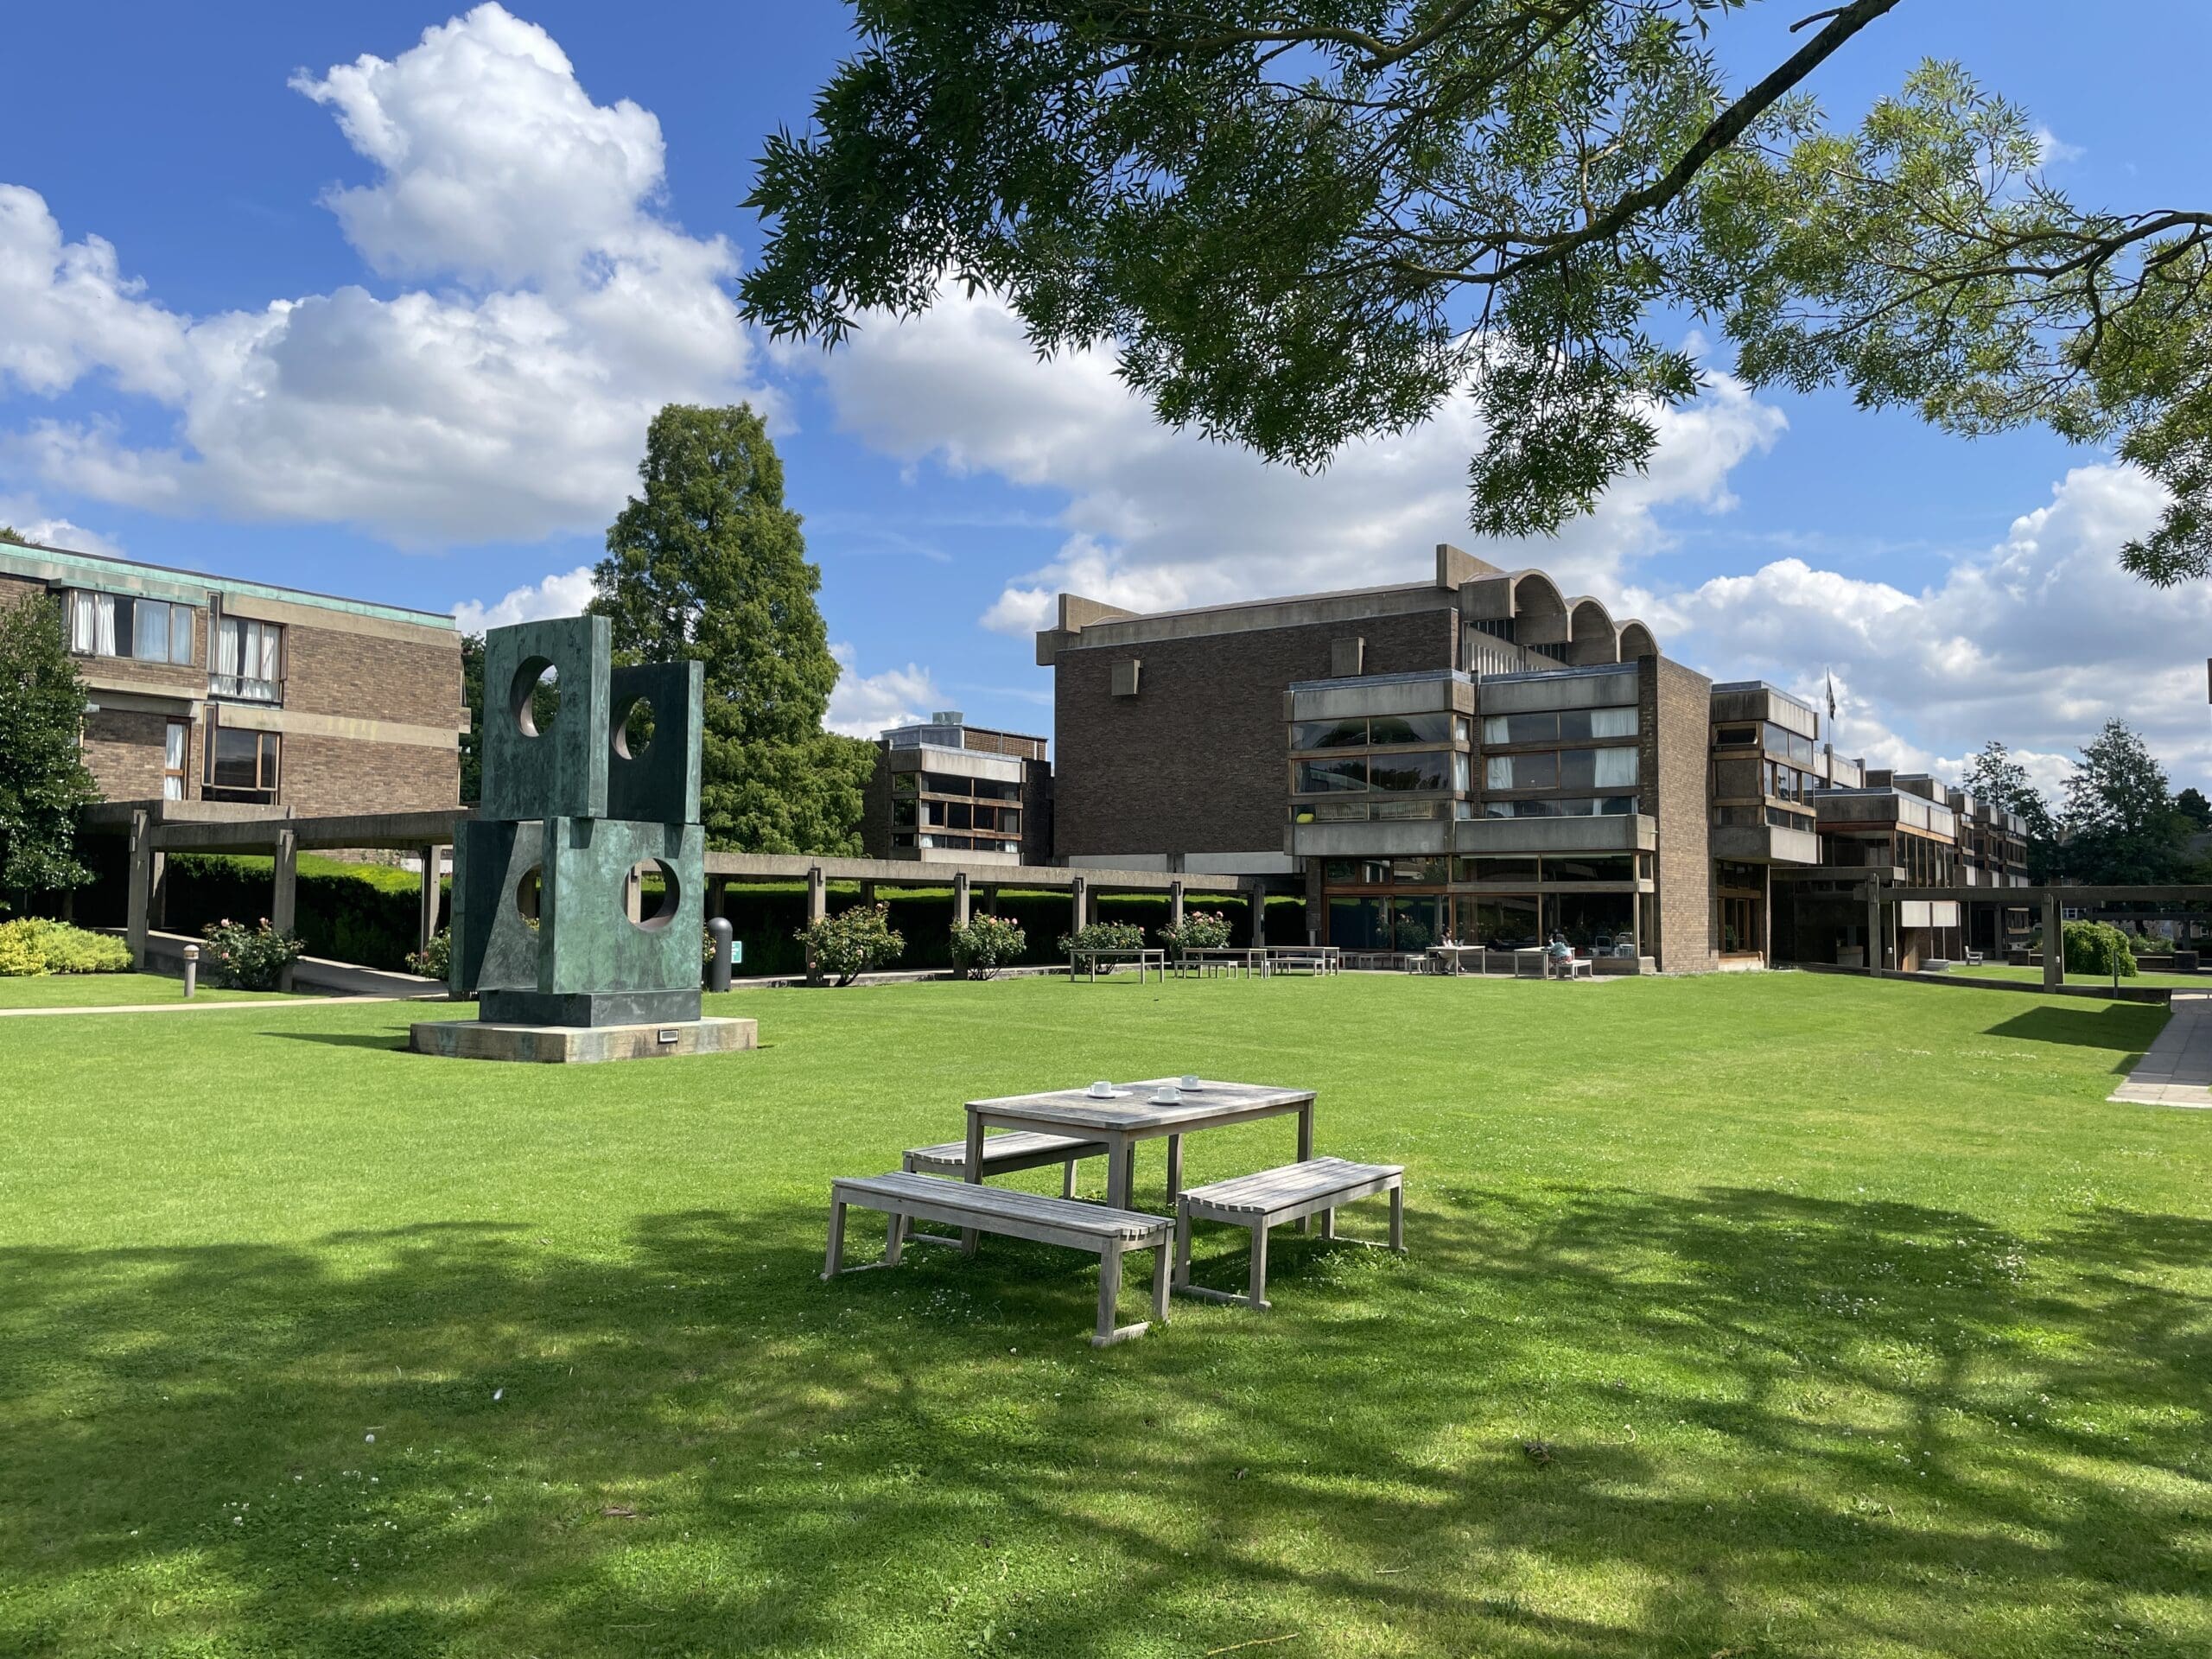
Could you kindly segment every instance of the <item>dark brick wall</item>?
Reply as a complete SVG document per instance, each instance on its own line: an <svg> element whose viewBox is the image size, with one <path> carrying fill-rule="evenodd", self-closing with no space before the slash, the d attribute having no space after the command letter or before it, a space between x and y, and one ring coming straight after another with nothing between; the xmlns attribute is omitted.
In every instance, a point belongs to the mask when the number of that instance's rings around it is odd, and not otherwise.
<svg viewBox="0 0 2212 1659"><path fill-rule="evenodd" d="M1358 620L1114 646L1077 646L1061 652L1055 661L1055 779L1053 852L1058 857L1281 849L1289 796L1282 696L1291 682L1330 677L1332 641L1356 635L1366 640L1365 671L1370 675L1452 668L1455 662L1457 618L1452 596L1440 591L1438 609ZM1133 658L1141 662L1138 696L1127 699L1110 695L1113 666Z"/></svg>
<svg viewBox="0 0 2212 1659"><path fill-rule="evenodd" d="M463 708L459 633L424 629L419 640L294 623L287 625L284 641L284 707L289 710L454 729Z"/></svg>
<svg viewBox="0 0 2212 1659"><path fill-rule="evenodd" d="M863 804L861 835L863 855L873 858L887 858L891 855L889 815L890 804L889 772L887 746L878 741L875 764L863 788Z"/></svg>
<svg viewBox="0 0 2212 1659"><path fill-rule="evenodd" d="M1025 760L1021 797L1022 817L1021 860L1026 864L1044 865L1051 862L1053 843L1053 824L1055 807L1055 777L1051 764L1040 758Z"/></svg>

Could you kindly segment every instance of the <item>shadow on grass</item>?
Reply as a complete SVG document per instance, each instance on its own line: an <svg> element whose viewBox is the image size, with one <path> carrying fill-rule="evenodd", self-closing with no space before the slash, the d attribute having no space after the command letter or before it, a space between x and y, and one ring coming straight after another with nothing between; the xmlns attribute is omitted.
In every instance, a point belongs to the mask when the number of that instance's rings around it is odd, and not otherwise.
<svg viewBox="0 0 2212 1659"><path fill-rule="evenodd" d="M1335 1618L1389 1649L1637 1659L1654 1652L1790 1652L1821 1634L1886 1651L1966 1654L1997 1629L2008 1652L2077 1652L2119 1630L2146 1655L2139 1608L2203 1593L2207 1300L2166 1281L2212 1258L2212 1223L2102 1208L2030 1242L1955 1211L1723 1188L1684 1196L1564 1186L1418 1193L1404 1260L1277 1233L1268 1315L1179 1304L1167 1329L1102 1355L1083 1346L1096 1279L1065 1251L992 1239L977 1258L918 1250L902 1269L820 1283L821 1208L645 1216L610 1257L556 1249L529 1222L455 1217L283 1246L0 1252L0 1552L16 1580L0 1604L0 1647L32 1652L192 1644L321 1656L440 1651L850 1651L865 1645L985 1654L1195 1651Z"/></svg>
<svg viewBox="0 0 2212 1659"><path fill-rule="evenodd" d="M388 1033L351 1033L305 1031L269 1028L254 1034L284 1040L334 1046L380 1050L387 1052L406 1052L409 1046L405 1037L396 1038Z"/></svg>
<svg viewBox="0 0 2212 1659"><path fill-rule="evenodd" d="M2166 1012L2147 1004L2107 1002L2094 1010L2041 1007L1986 1027L1988 1034L2026 1041L2122 1051L2122 1058L2115 1069L2123 1072L2132 1069L2158 1027L2157 1020Z"/></svg>

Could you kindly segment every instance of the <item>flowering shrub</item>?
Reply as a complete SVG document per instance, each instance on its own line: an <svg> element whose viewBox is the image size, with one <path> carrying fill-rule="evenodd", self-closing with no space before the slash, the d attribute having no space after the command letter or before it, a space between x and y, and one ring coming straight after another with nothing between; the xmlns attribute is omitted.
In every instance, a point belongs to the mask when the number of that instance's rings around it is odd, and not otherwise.
<svg viewBox="0 0 2212 1659"><path fill-rule="evenodd" d="M1090 924L1071 934L1061 936L1058 943L1062 954L1069 954L1077 950L1135 950L1142 947L1143 930L1135 923L1100 923Z"/></svg>
<svg viewBox="0 0 2212 1659"><path fill-rule="evenodd" d="M1019 957L1027 948L1027 931L1014 920L992 915L980 915L950 931L950 944L953 961L960 970L987 981L999 967Z"/></svg>
<svg viewBox="0 0 2212 1659"><path fill-rule="evenodd" d="M1186 911L1181 925L1166 925L1155 929L1155 936L1161 944L1179 957L1190 950L1222 949L1229 945L1231 938L1231 925L1223 914Z"/></svg>
<svg viewBox="0 0 2212 1659"><path fill-rule="evenodd" d="M903 936L889 926L887 905L857 906L796 931L794 937L812 950L815 976L835 975L837 987L849 986L860 974L895 962L905 948Z"/></svg>
<svg viewBox="0 0 2212 1659"><path fill-rule="evenodd" d="M450 927L441 927L433 935L427 948L409 953L406 959L408 969L417 975L442 981L448 976L452 944Z"/></svg>
<svg viewBox="0 0 2212 1659"><path fill-rule="evenodd" d="M304 943L296 936L278 931L264 918L251 929L226 918L204 928L203 965L216 983L247 990L276 989L284 969L304 952Z"/></svg>

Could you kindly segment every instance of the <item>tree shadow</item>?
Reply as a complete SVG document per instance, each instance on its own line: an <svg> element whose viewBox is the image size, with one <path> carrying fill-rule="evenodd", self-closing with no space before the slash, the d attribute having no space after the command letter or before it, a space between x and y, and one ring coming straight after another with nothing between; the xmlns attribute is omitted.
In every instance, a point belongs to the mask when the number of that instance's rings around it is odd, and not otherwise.
<svg viewBox="0 0 2212 1659"><path fill-rule="evenodd" d="M0 1646L32 1652L192 1644L321 1656L447 1650L1097 1653L1195 1650L1332 1622L1390 1650L1568 1656L1850 1646L1931 1653L2076 1651L2120 1629L2145 1654L2140 1608L2202 1597L2209 1305L2197 1290L2212 1223L2101 1207L2029 1239L1955 1211L1726 1187L1681 1194L1563 1185L1429 1188L1409 1205L1406 1259L1278 1232L1271 1249L1271 1314L1179 1302L1167 1327L1102 1354L1085 1347L1096 1270L1066 1252L1004 1239L823 1284L821 1202L639 1217L613 1252L556 1248L526 1220L438 1219L284 1245L0 1250L0 1554L20 1574L0 1609Z"/></svg>
<svg viewBox="0 0 2212 1659"><path fill-rule="evenodd" d="M2146 1004L2105 1003L2094 1010L2039 1007L1986 1027L1988 1034L2026 1041L2121 1051L2121 1059L2114 1069L2121 1073L2132 1070L2163 1025L2166 1012Z"/></svg>

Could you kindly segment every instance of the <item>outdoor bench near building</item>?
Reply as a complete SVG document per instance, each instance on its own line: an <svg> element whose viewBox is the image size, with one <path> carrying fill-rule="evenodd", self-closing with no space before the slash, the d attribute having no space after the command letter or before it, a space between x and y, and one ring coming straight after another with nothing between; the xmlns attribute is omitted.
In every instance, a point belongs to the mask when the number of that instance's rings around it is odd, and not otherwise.
<svg viewBox="0 0 2212 1659"><path fill-rule="evenodd" d="M459 797L459 735L465 731L459 636L450 616L55 548L0 543L0 603L46 602L60 607L71 652L89 693L81 739L83 759L107 801L206 802L286 810L299 816L454 808Z"/></svg>

